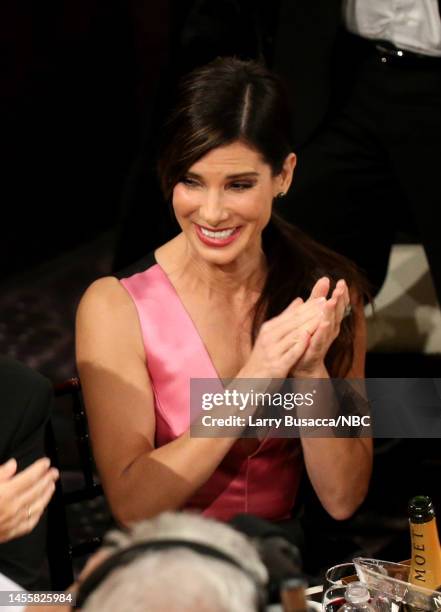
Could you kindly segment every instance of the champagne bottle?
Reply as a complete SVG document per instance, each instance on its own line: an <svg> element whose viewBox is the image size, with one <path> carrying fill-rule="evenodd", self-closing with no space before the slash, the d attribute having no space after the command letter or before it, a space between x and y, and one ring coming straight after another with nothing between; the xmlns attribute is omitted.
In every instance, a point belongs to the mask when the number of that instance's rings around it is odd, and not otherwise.
<svg viewBox="0 0 441 612"><path fill-rule="evenodd" d="M411 583L428 589L437 590L441 590L441 549L438 534L434 509L430 498L426 496L417 496L412 498L409 504L409 517L412 554L409 581Z"/></svg>

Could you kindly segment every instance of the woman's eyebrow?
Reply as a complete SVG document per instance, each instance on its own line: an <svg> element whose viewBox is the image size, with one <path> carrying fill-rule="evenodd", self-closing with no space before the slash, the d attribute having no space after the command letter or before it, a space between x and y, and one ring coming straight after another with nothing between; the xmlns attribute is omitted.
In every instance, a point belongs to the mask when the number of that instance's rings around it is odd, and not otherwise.
<svg viewBox="0 0 441 612"><path fill-rule="evenodd" d="M225 178L230 179L235 179L249 177L255 177L259 176L259 173L255 171L248 171L250 172L245 172L234 174L229 175Z"/></svg>
<svg viewBox="0 0 441 612"><path fill-rule="evenodd" d="M259 173L255 171L247 171L245 172L237 173L228 175L227 174L226 179L236 179L248 177L255 177L259 176ZM186 177L193 178L199 180L203 180L203 177L195 172L190 171L186 173Z"/></svg>

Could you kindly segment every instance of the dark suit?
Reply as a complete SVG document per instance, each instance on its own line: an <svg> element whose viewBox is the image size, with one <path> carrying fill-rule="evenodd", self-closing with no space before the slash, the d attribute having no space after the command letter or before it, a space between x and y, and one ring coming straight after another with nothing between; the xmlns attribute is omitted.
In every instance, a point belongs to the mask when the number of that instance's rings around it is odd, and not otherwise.
<svg viewBox="0 0 441 612"><path fill-rule="evenodd" d="M0 356L0 463L2 464L12 457L18 461L18 471L22 470L39 458L45 456L44 441L46 424L50 414L52 399L52 386L48 380L33 370L14 360ZM48 580L46 562L46 520L45 514L33 531L25 536L0 544L0 572L27 589L39 589L48 588Z"/></svg>
<svg viewBox="0 0 441 612"><path fill-rule="evenodd" d="M412 233L425 247L438 297L441 303L441 247L434 217L439 207L439 171L441 160L441 60L430 67L424 64L408 67L380 63L371 43L346 33L342 21L342 4L340 0L282 0L277 31L273 68L285 79L293 116L293 137L298 155L298 165L288 199L281 203L281 213L323 242L352 258L365 270L378 290L385 276L390 249L397 229Z"/></svg>

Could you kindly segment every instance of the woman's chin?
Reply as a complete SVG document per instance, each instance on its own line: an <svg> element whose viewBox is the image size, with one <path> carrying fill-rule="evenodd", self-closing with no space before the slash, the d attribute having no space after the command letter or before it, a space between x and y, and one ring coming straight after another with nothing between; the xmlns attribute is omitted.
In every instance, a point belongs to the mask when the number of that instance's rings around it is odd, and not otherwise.
<svg viewBox="0 0 441 612"><path fill-rule="evenodd" d="M231 245L221 248L207 246L199 243L200 244L194 245L194 251L200 261L221 266L229 265L239 260L244 252L243 248L237 248L239 245Z"/></svg>

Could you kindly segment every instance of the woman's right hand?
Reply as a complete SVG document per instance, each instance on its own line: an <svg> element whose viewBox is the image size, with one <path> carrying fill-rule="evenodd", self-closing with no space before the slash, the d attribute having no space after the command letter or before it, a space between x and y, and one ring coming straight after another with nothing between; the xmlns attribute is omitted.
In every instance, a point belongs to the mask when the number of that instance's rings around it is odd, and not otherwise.
<svg viewBox="0 0 441 612"><path fill-rule="evenodd" d="M16 459L11 459L0 466L0 543L5 542L26 534L33 530L40 519L55 490L55 482L59 476L58 470L50 467L50 461L46 457L36 461L21 472L16 475L17 465Z"/></svg>
<svg viewBox="0 0 441 612"><path fill-rule="evenodd" d="M312 297L307 301L297 298L279 315L264 322L260 329L248 361L240 371L237 377L246 378L285 378L302 356L308 347L311 336L317 329L322 319L322 315L326 302L326 297L322 295L318 297Z"/></svg>

